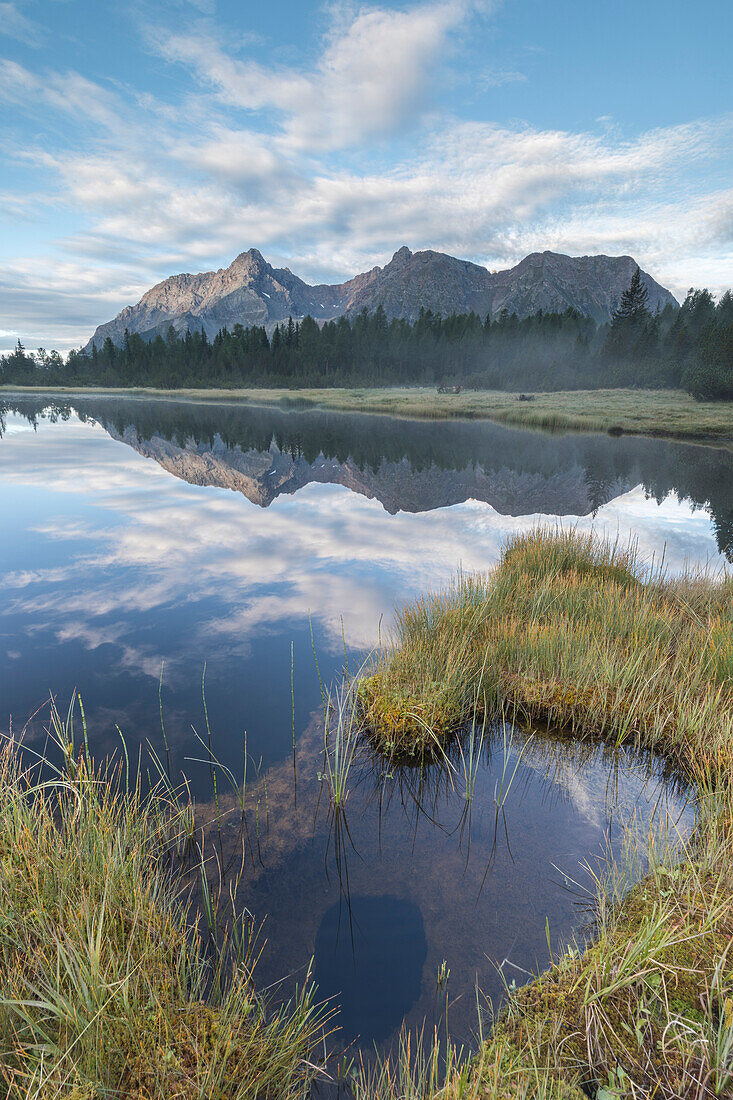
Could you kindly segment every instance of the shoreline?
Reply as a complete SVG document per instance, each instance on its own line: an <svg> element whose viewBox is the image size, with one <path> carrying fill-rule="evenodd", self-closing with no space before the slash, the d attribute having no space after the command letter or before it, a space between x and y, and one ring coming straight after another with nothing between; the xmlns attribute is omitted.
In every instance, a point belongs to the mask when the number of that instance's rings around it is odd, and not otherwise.
<svg viewBox="0 0 733 1100"><path fill-rule="evenodd" d="M647 568L633 551L589 536L536 530L512 541L495 572L463 578L453 589L412 601L401 610L395 639L363 681L366 723L348 725L354 736L379 740L393 771L404 744L443 745L477 713L553 724L575 740L594 738L656 752L689 779L697 799L693 839L631 831L584 902L594 929L551 956L550 967L519 988L507 987L507 1000L483 1033L478 1051L465 1063L449 1048L444 1072L440 1045L424 1056L436 1075L429 1088L417 1087L419 1071L403 1045L372 1079L356 1076L352 1100L540 1100L618 1100L631 1095L700 1095L728 1095L733 1085L733 858L733 576L665 578ZM39 793L12 743L0 755L0 807L7 847L0 874L8 917L0 923L0 958L12 995L5 1005L15 1029L11 1057L19 1073L32 1064L48 1022L27 999L24 982L44 982L44 996L70 1006L52 1027L53 1074L65 1075L71 1048L80 1082L90 1065L104 1064L112 1048L121 1052L111 1083L124 1096L131 1080L158 1097L184 1081L192 1090L216 1068L214 1098L250 1097L260 1075L268 1075L282 1100L306 1100L321 1021L310 993L273 1018L253 988L249 967L210 1005L206 993L220 956L204 952L206 924L192 942L176 879L166 869L196 834L196 819L183 791L164 783L150 801L142 798L137 784L120 800L120 773L95 766L82 746L74 747L73 724L55 717L54 728L67 765L57 781ZM50 964L55 951L73 951L83 966L104 958L89 1011L74 978ZM227 923L238 915L221 913L224 944L232 944ZM26 944L52 944L37 960ZM724 1084L717 1093L706 1091L713 1074ZM180 983L159 967L161 951ZM144 1008L152 997L157 1015L152 1023ZM408 1080L411 1091L393 1091L394 1083ZM248 1062L253 1042L259 1053L256 1064ZM128 928L143 930L131 942Z"/></svg>
<svg viewBox="0 0 733 1100"><path fill-rule="evenodd" d="M502 391L473 391L456 394L439 394L432 388L274 389L225 389L187 388L183 389L74 387L50 388L0 386L0 394L47 397L119 397L214 404L237 404L284 409L366 413L423 420L472 420L483 419L518 428L562 433L579 432L640 435L714 445L733 444L733 402L700 403L681 391L616 389L565 391L529 394L530 400L520 400L519 394Z"/></svg>
<svg viewBox="0 0 733 1100"><path fill-rule="evenodd" d="M733 974L729 957L733 930L733 576L700 575L669 579L648 570L633 551L589 536L538 529L511 542L495 573L464 578L451 589L412 601L399 611L395 640L361 685L362 714L372 740L390 758L428 759L474 722L493 718L552 724L574 739L594 738L656 752L690 782L695 795L696 824L689 842L671 832L656 839L631 831L620 857L612 853L606 877L596 878L597 892L586 899L594 930L590 942L573 942L525 986L512 990L462 1078L455 1072L434 1096L442 1099L540 1096L547 1100L638 1096L729 1095L733 1085ZM708 1081L718 1079L720 1090L708 1091Z"/></svg>

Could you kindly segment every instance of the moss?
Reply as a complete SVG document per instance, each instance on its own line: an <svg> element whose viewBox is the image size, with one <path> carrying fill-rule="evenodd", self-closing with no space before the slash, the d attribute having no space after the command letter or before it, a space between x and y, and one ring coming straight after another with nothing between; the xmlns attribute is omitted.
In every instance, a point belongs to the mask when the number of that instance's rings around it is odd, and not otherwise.
<svg viewBox="0 0 733 1100"><path fill-rule="evenodd" d="M473 1067L480 1096L541 1097L557 1085L557 1095L574 1095L581 1086L588 1095L672 1097L709 1094L717 1048L723 1051L733 1035L733 974L720 972L733 940L733 657L733 588L730 578L689 577L674 581L645 576L632 548L619 548L576 533L538 530L512 542L493 576L466 579L441 597L424 598L399 613L397 643L363 689L364 717L374 727L377 744L388 745L405 735L418 753L420 738L446 745L455 730L477 712L562 725L575 737L629 740L681 767L699 791L698 829L684 861L677 866L652 861L650 874L613 907L604 906L596 940L581 951L569 951L536 981L511 995ZM719 1070L720 1088L733 1093L733 1071Z"/></svg>
<svg viewBox="0 0 733 1100"><path fill-rule="evenodd" d="M436 681L422 683L419 695L385 687L383 676L378 673L361 679L357 687L357 697L361 719L378 749L390 758L411 757L422 757L441 749L449 733L459 728L466 715L450 686ZM441 730L443 735L426 739L426 730Z"/></svg>
<svg viewBox="0 0 733 1100"><path fill-rule="evenodd" d="M691 868L681 865L673 899L660 897L660 883L653 877L638 883L618 906L607 930L582 953L566 953L540 978L514 993L497 1022L476 1065L479 1079L486 1073L485 1065L495 1065L494 1051L512 1052L517 1080L537 1065L548 1065L569 1096L581 1085L592 1093L611 1076L628 1080L645 1095L686 1095L691 1071L700 1061L706 1017L705 991L713 986L715 969L730 944L733 896L722 900L713 875L703 884ZM644 958L624 977L623 969L630 943L646 943ZM719 908L718 918L710 926L709 913Z"/></svg>

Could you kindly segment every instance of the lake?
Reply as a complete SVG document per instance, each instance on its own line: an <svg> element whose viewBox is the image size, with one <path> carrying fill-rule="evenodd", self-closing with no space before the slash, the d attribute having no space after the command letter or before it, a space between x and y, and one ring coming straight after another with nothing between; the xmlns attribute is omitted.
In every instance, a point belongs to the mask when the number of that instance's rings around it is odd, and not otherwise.
<svg viewBox="0 0 733 1100"><path fill-rule="evenodd" d="M263 928L258 979L283 997L303 978L312 955L319 990L342 1004L340 1044L387 1048L401 1027L439 1026L469 1044L476 1021L476 986L498 1003L505 981L519 984L548 961L548 950L587 932L590 879L631 821L670 820L682 832L690 826L685 794L655 761L542 733L496 728L484 730L473 798L467 799L460 757L433 769L391 769L364 751L354 766L344 828L334 828L322 796L323 722L321 688L354 671L389 631L395 603L448 583L457 572L490 569L510 535L547 521L636 539L643 556L675 572L704 565L718 569L733 560L733 452L723 449L641 438L529 433L478 421L416 422L385 417L207 402L121 398L4 397L0 402L0 506L4 519L0 555L0 664L3 686L0 725L40 752L47 737L49 693L65 708L75 688L83 698L92 750L98 756L120 752L122 731L129 753L149 744L164 757L163 719L173 774L186 773L199 804L213 808L204 697L219 775L222 855L236 870L237 893ZM246 758L249 807L246 836L235 807Z"/></svg>

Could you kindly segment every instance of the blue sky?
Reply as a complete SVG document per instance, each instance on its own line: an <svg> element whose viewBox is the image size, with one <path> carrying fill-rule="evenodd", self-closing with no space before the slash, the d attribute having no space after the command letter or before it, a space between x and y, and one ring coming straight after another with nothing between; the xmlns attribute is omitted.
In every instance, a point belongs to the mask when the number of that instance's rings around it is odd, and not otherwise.
<svg viewBox="0 0 733 1100"><path fill-rule="evenodd" d="M168 274L221 267L251 245L309 280L339 280L386 261L401 244L448 251L495 269L510 266L533 250L632 255L680 297L693 283L718 290L733 283L733 6L726 0L689 4L651 0L437 0L405 4L276 0L264 5L231 0L6 0L0 3L0 350L20 336L29 347L66 348L85 342L93 329Z"/></svg>

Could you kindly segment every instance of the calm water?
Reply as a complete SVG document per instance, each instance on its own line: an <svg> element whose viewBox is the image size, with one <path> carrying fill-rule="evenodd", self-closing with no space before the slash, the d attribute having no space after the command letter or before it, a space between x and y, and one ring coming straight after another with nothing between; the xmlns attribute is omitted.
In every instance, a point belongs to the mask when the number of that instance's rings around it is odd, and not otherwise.
<svg viewBox="0 0 733 1100"><path fill-rule="evenodd" d="M231 816L225 843L243 868L239 894L266 927L259 981L291 988L314 953L318 987L342 1001L343 1042L388 1044L404 1019L410 1025L447 1018L453 1035L468 1039L476 1018L474 982L491 996L546 961L548 948L583 926L587 871L630 818L678 816L684 803L649 763L544 738L487 730L473 801L467 802L459 757L452 769L394 775L366 756L355 767L344 829L335 830L318 798L323 734L311 632L324 681L339 676L346 655L353 666L389 628L395 602L449 581L458 569L488 569L508 537L545 517L638 539L642 552L675 570L703 562L717 567L733 559L733 454L727 450L624 437L540 435L474 422L419 423L378 417L168 401L80 399L54 409L48 399L4 398L0 446L0 590L1 727L25 728L29 744L42 744L49 691L66 701L75 686L82 692L96 753L115 752L123 729L129 746L149 741L160 750L159 679L174 769L185 769L200 801L210 800L209 768L201 764L202 674L218 758L240 777L246 733L251 797L258 825L245 844ZM516 767L515 781L499 816L494 798L502 775ZM297 808L293 804L293 724L296 737ZM444 960L450 979L437 983Z"/></svg>

